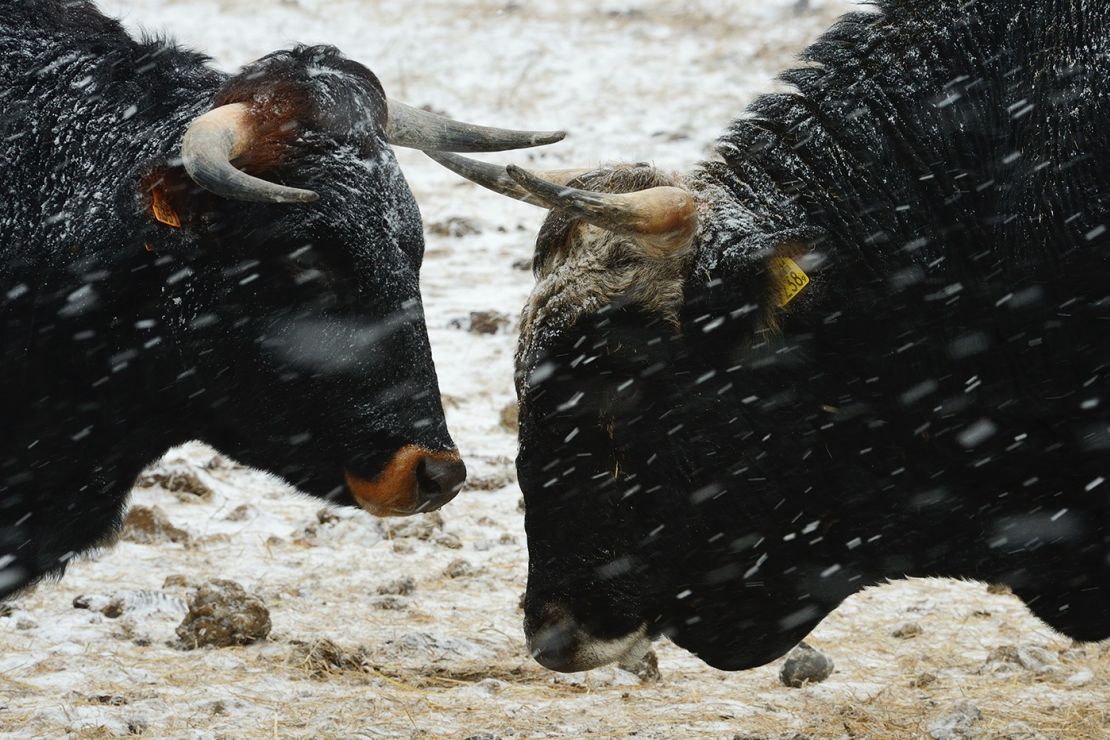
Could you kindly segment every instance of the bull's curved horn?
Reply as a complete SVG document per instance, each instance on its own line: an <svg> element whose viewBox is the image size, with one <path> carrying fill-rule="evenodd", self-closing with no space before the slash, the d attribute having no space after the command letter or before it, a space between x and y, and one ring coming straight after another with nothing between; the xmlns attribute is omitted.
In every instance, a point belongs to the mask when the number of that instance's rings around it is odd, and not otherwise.
<svg viewBox="0 0 1110 740"><path fill-rule="evenodd" d="M480 126L465 123L412 107L391 99L388 102L388 119L386 134L391 144L399 146L427 151L433 150L451 152L491 152L526 148L555 143L565 138L565 131L546 132L520 131Z"/></svg>
<svg viewBox="0 0 1110 740"><path fill-rule="evenodd" d="M462 177L497 193L512 198L540 207L547 207L545 202L531 194L509 176L504 166L492 164L449 153L429 150L425 155ZM546 170L537 174L545 180L564 186L576 178L591 171L587 169Z"/></svg>
<svg viewBox="0 0 1110 740"><path fill-rule="evenodd" d="M679 252L689 245L697 228L698 221L696 205L692 195L682 188L671 186L659 186L631 193L619 194L588 191L549 181L514 165L506 167L506 174L530 195L547 207L569 211L591 224L607 230L635 237L653 256L661 257Z"/></svg>
<svg viewBox="0 0 1110 740"><path fill-rule="evenodd" d="M184 167L190 176L198 185L220 196L241 201L280 203L304 203L318 200L318 195L313 191L279 185L247 174L232 166L231 161L249 149L253 141L253 130L248 121L249 107L241 102L217 107L196 118L189 126L182 140L181 150Z"/></svg>

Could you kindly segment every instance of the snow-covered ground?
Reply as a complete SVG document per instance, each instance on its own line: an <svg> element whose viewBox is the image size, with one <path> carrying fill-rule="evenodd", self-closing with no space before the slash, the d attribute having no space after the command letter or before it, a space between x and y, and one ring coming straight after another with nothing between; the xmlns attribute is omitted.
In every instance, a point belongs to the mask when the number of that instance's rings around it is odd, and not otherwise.
<svg viewBox="0 0 1110 740"><path fill-rule="evenodd" d="M449 422L472 473L470 487L439 516L382 522L354 510L318 516L321 506L266 475L240 467L198 444L173 451L140 483L133 504L159 507L188 538L145 544L128 539L11 603L11 613L0 617L0 734L21 737L144 735L152 737L375 736L529 737L533 736L884 737L1110 737L1110 646L1073 646L1038 623L1012 595L989 594L982 584L923 581L893 583L850 598L808 640L835 660L836 672L823 684L792 690L778 683L778 664L735 675L714 671L671 645L657 645L663 680L648 684L616 667L568 677L545 672L525 654L518 601L525 584L526 552L512 463L516 438L501 424L501 412L512 399L512 330L485 336L450 327L452 319L491 309L515 317L531 286L524 262L543 213L464 183L416 152L399 154L422 209L429 237L423 291ZM479 122L569 130L568 141L545 150L499 158L561 168L623 158L682 168L707 155L712 140L803 46L850 6L839 0L452 0L102 0L102 7L135 28L169 32L229 69L294 41L332 43L374 69L392 97ZM274 627L268 641L240 648L182 650L174 632L193 584L214 578L233 579L266 601ZM416 587L406 595L388 593L406 576ZM117 597L114 619L96 609ZM73 608L77 596L86 596L91 609Z"/></svg>

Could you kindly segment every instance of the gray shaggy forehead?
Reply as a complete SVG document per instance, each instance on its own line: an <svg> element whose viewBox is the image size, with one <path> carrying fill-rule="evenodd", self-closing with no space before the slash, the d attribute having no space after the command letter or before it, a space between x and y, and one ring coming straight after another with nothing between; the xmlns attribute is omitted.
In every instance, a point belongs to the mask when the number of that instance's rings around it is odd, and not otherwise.
<svg viewBox="0 0 1110 740"><path fill-rule="evenodd" d="M572 327L582 316L595 312L618 298L625 304L637 306L659 316L677 327L679 310L683 297L683 283L692 263L692 254L689 250L666 258L649 257L633 238L595 227L564 211L552 210L537 236L533 267L537 282L522 315L520 352L524 353L546 332L555 332ZM665 174L646 164L612 166L587 173L569 183L572 187L601 192L628 193L659 186L682 186L677 177Z"/></svg>
<svg viewBox="0 0 1110 740"><path fill-rule="evenodd" d="M645 163L610 165L581 175L567 184L572 187L598 192L615 193L629 193L645 190L653 187L678 185L675 177L666 174ZM533 270L538 280L554 259L558 260L570 247L580 227L585 226L580 218L562 210L551 210L538 234L533 262Z"/></svg>

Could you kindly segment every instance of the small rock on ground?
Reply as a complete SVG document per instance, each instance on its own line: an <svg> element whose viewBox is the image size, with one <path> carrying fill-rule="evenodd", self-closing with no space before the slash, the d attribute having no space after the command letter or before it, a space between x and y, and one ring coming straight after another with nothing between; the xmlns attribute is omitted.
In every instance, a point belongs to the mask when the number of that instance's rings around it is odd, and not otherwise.
<svg viewBox="0 0 1110 740"><path fill-rule="evenodd" d="M834 669L834 664L832 660L806 643L802 641L787 657L778 676L784 685L794 688L799 688L807 684L819 683L827 679L832 673Z"/></svg>

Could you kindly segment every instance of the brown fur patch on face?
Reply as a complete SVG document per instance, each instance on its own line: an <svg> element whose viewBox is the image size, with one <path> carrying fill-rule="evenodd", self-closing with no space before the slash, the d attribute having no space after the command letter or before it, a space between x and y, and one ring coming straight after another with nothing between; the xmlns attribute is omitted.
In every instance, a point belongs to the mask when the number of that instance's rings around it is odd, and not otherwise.
<svg viewBox="0 0 1110 740"><path fill-rule="evenodd" d="M524 354L531 345L536 332L545 328L569 328L582 316L594 312L618 298L657 315L677 328L679 324L679 311L684 295L683 284L694 260L691 249L664 257L650 257L634 237L614 233L591 225L563 211L552 210L538 234L533 269L537 282L522 315L520 351ZM683 186L676 176L669 176L648 165L625 164L588 173L570 182L570 186L598 192L629 193L659 186Z"/></svg>
<svg viewBox="0 0 1110 740"><path fill-rule="evenodd" d="M354 497L365 510L378 517L405 516L418 512L421 502L416 474L417 466L424 460L436 460L446 462L460 462L458 450L434 451L415 445L407 445L397 452L383 471L374 480L368 480L346 471L345 476L348 487Z"/></svg>
<svg viewBox="0 0 1110 740"><path fill-rule="evenodd" d="M296 137L302 128L308 125L314 114L312 101L303 87L287 82L268 82L263 85L251 80L233 80L214 100L213 108L235 103L247 104L254 134L251 147L234 161L236 167L252 174L258 175L275 171L281 166L286 148Z"/></svg>

